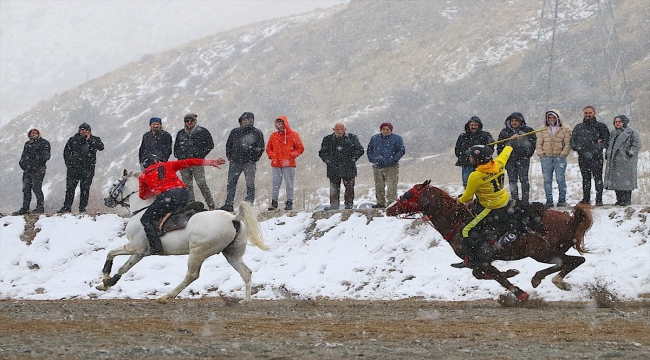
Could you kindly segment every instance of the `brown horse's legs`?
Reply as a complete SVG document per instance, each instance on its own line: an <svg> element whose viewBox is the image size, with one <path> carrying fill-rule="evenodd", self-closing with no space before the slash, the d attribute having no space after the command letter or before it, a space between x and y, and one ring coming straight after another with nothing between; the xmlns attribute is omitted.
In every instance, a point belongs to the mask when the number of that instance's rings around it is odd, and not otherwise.
<svg viewBox="0 0 650 360"><path fill-rule="evenodd" d="M556 252L548 251L548 252L536 254L533 258L539 262L548 263L556 263L555 265L537 272L531 281L534 288L536 288L546 276L559 271L559 272L553 279L553 283L562 290L571 290L571 285L567 283L563 280L566 275L584 263L585 257L567 255ZM561 262L557 260L561 258Z"/></svg>
<svg viewBox="0 0 650 360"><path fill-rule="evenodd" d="M525 301L528 297L528 293L527 293L511 283L507 278L505 273L500 272L497 268L490 264L484 264L478 269L483 272L487 275L491 275L494 279L496 281L505 288L512 292L520 301Z"/></svg>

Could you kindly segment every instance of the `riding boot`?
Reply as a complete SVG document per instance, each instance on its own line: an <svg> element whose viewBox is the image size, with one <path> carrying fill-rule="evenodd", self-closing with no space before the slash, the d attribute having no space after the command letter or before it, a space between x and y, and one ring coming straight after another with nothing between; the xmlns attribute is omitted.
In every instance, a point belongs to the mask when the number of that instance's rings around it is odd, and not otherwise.
<svg viewBox="0 0 650 360"><path fill-rule="evenodd" d="M466 256L463 262L451 264L452 267L459 268L470 268L474 269L478 267L480 263L480 260L477 253L478 247L476 243L469 238L462 237L462 244L463 250Z"/></svg>
<svg viewBox="0 0 650 360"><path fill-rule="evenodd" d="M163 249L160 237L147 235L147 236L149 243L149 255L158 255L163 253Z"/></svg>

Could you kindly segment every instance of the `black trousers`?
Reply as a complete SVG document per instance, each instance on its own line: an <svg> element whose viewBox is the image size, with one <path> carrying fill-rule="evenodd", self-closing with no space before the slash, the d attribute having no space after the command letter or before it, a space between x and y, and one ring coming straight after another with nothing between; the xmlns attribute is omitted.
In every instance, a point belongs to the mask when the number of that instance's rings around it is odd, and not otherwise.
<svg viewBox="0 0 650 360"><path fill-rule="evenodd" d="M23 175L22 180L23 202L22 209L29 210L33 192L36 198L36 208L44 208L44 195L42 191L42 185L46 171L46 169L42 169L34 172L24 172Z"/></svg>
<svg viewBox="0 0 650 360"><path fill-rule="evenodd" d="M340 200L340 191L341 183L342 181L345 189L344 194L344 203L345 207L351 208L353 205L355 193L354 194L355 178L349 178L333 177L329 179L330 181L330 209L334 210L339 208Z"/></svg>
<svg viewBox="0 0 650 360"><path fill-rule="evenodd" d="M73 203L75 190L79 183L80 193L79 209L85 211L88 204L90 189L94 175L94 168L86 170L72 170L68 169L66 175L66 190L63 208L71 211L72 203Z"/></svg>
<svg viewBox="0 0 650 360"><path fill-rule="evenodd" d="M521 184L521 191L522 195L521 200L525 202L529 202L530 187L529 176L530 160L520 159L522 160L508 161L506 165L506 169L508 176L510 194L515 199L519 199L518 180Z"/></svg>
<svg viewBox="0 0 650 360"><path fill-rule="evenodd" d="M159 236L159 232L158 227L159 223L166 214L172 212L182 209L187 205L190 197L188 188L175 188L158 195L154 201L144 213L140 220L148 237L155 237Z"/></svg>
<svg viewBox="0 0 650 360"><path fill-rule="evenodd" d="M603 164L604 162L602 154L586 155L579 154L579 166L582 178L583 196L583 201L590 202L591 194L591 180L593 176L596 193L596 203L602 203L603 187Z"/></svg>

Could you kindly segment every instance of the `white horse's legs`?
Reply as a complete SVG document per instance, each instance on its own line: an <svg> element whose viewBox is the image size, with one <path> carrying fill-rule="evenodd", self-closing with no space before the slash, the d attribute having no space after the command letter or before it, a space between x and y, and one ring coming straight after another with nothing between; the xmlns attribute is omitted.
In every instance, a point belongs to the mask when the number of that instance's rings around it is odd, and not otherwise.
<svg viewBox="0 0 650 360"><path fill-rule="evenodd" d="M102 271L103 275L103 283L97 286L96 289L104 291L108 290L112 286L116 284L124 273L125 273L143 258L143 254L133 254L133 250L127 250L125 246L109 251L104 267ZM120 255L131 255L127 261L112 278L110 275L114 258Z"/></svg>
<svg viewBox="0 0 650 360"><path fill-rule="evenodd" d="M159 298L157 302L162 304L167 303L169 299L173 299L183 290L199 277L201 267L203 263L211 254L207 256L202 252L191 249L188 259L188 269L185 277L183 281L175 288L167 294Z"/></svg>
<svg viewBox="0 0 650 360"><path fill-rule="evenodd" d="M245 284L245 298L239 302L245 304L251 302L251 284L252 272L243 261L243 257L246 247L246 240L241 240L239 237L235 242L224 249L223 254L226 259L241 276Z"/></svg>

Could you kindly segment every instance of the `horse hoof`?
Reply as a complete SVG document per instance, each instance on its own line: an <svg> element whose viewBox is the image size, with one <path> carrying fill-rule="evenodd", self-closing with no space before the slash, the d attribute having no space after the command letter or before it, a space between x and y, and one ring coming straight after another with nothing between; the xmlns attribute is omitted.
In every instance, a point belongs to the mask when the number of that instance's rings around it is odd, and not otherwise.
<svg viewBox="0 0 650 360"><path fill-rule="evenodd" d="M169 300L170 299L166 296L163 296L161 297L156 301L160 304L166 304Z"/></svg>
<svg viewBox="0 0 650 360"><path fill-rule="evenodd" d="M100 284L94 288L96 288L96 289L101 291L105 291L107 290L104 284Z"/></svg>
<svg viewBox="0 0 650 360"><path fill-rule="evenodd" d="M563 278L558 275L559 276L555 276L552 280L553 284L555 284L558 289L566 291L570 291L572 290L572 286L568 283L563 280Z"/></svg>
<svg viewBox="0 0 650 360"><path fill-rule="evenodd" d="M241 305L247 305L252 302L250 301L252 300L242 299L244 300L240 300L239 303Z"/></svg>
<svg viewBox="0 0 650 360"><path fill-rule="evenodd" d="M535 278L534 277L531 281L531 283L533 287L533 288L537 288L541 283L541 279Z"/></svg>
<svg viewBox="0 0 650 360"><path fill-rule="evenodd" d="M518 297L519 300L522 301L522 302L527 300L529 296L529 294L527 292L523 291Z"/></svg>
<svg viewBox="0 0 650 360"><path fill-rule="evenodd" d="M506 271L505 274L506 277L509 278L516 276L521 273L519 272L521 271L514 269L510 269Z"/></svg>

